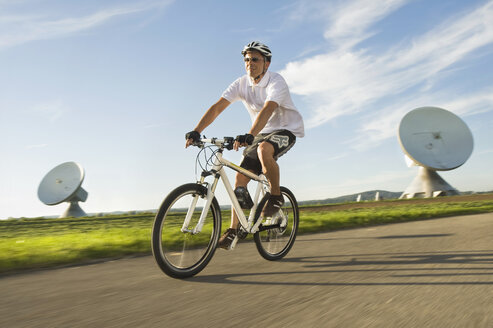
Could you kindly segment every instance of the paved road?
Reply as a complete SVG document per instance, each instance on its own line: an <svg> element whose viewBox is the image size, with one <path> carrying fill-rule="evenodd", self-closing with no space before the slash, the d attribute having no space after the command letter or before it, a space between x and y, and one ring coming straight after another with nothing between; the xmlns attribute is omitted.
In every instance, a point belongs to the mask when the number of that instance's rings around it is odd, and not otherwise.
<svg viewBox="0 0 493 328"><path fill-rule="evenodd" d="M161 273L150 256L81 266L0 277L0 327L284 327L493 327L493 213L390 225L303 236L298 239L291 253L282 262L268 262L259 257L253 243L243 243L233 252L219 250L210 264L200 275L188 280L174 280Z"/></svg>

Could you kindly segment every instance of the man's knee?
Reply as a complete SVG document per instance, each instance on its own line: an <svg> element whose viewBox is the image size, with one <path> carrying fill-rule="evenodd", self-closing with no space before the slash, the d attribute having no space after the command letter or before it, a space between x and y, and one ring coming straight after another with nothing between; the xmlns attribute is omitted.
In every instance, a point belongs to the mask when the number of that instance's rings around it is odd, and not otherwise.
<svg viewBox="0 0 493 328"><path fill-rule="evenodd" d="M263 142L258 146L257 153L258 155L261 160L269 158L269 159L272 158L273 160L274 156L275 150L273 145L268 142Z"/></svg>
<svg viewBox="0 0 493 328"><path fill-rule="evenodd" d="M238 173L236 174L235 183L235 187L241 186L245 187L248 183L250 180L250 178L240 173Z"/></svg>

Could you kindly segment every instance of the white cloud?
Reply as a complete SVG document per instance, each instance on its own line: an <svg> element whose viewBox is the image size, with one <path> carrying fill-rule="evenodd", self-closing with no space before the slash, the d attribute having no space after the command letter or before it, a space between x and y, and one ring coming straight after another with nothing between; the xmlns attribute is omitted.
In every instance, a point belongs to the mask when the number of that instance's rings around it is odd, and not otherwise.
<svg viewBox="0 0 493 328"><path fill-rule="evenodd" d="M478 114L490 111L493 109L493 88L487 88L477 92L468 94L463 96L461 95L454 97L450 97L444 98L441 102L444 108L452 111L460 116L466 116L471 115Z"/></svg>
<svg viewBox="0 0 493 328"><path fill-rule="evenodd" d="M170 4L173 0L160 0L162 1L142 2L137 2L127 5L122 5L118 7L104 9L85 16L73 17L64 17L60 18L48 17L32 14L9 14L7 10L3 9L3 13L0 16L0 49L17 45L36 40L42 40L63 37L86 30L99 26L115 18L162 7Z"/></svg>
<svg viewBox="0 0 493 328"><path fill-rule="evenodd" d="M330 11L331 23L329 27L324 33L324 37L336 45L340 49L347 49L352 47L361 41L374 34L368 30L373 24L399 8L410 0L382 0L378 1L368 0L351 1L341 2L341 6Z"/></svg>
<svg viewBox="0 0 493 328"><path fill-rule="evenodd" d="M349 142L354 149L366 149L372 145L375 145L387 139L396 137L400 121L405 114L411 110L419 107L432 106L443 108L448 110L463 118L466 116L482 113L493 109L493 88L486 88L484 89L464 96L460 94L456 94L452 96L447 91L439 93L408 96L392 104L385 107L378 111L374 111L369 115L365 115L362 119L363 122L358 129L357 136Z"/></svg>
<svg viewBox="0 0 493 328"><path fill-rule="evenodd" d="M371 53L362 49L356 49L356 44L374 33L369 30L372 25L405 4L405 1L385 1L381 2L353 1L339 8L331 18L329 27L323 35L337 47L326 53L302 60L289 63L281 73L287 80L293 93L304 96L314 109L306 124L307 128L316 127L343 115L352 115L357 113L365 118L358 131L361 135L357 137L360 141L378 142L390 137L395 137L397 126L404 113L416 107L429 105L449 107L459 114L470 114L475 112L492 110L492 101L489 90L476 91L472 94L458 93L445 89L438 92L434 90L435 82L443 76L445 71L455 67L480 48L493 43L493 0L482 6L453 20L448 20L426 33L415 38L410 45L399 44L380 54Z"/></svg>

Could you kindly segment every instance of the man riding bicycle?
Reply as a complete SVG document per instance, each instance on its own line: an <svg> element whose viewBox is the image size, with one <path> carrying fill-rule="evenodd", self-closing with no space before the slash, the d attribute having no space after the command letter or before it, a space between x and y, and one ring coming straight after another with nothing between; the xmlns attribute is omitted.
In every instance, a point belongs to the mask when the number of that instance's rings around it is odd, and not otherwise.
<svg viewBox="0 0 493 328"><path fill-rule="evenodd" d="M243 154L242 167L256 174L263 173L269 180L271 195L263 210L262 215L268 217L276 213L282 206L284 201L280 191L280 175L277 159L288 151L294 144L297 137L304 137L304 128L302 116L298 111L292 101L287 84L280 74L268 71L272 56L269 47L257 41L253 41L244 47L242 53L247 74L234 81L223 93L220 99L208 109L193 131L186 134L186 148L200 139L200 133L208 126L233 102L241 100L248 111L252 120L252 126L248 133L237 137L234 144L234 149L237 150L241 147L246 147ZM235 193L243 207L248 208L249 204L245 204L250 198L246 187L251 178L237 172L235 184ZM239 223L236 212L232 209L231 225L219 241L219 247L227 249L236 236Z"/></svg>

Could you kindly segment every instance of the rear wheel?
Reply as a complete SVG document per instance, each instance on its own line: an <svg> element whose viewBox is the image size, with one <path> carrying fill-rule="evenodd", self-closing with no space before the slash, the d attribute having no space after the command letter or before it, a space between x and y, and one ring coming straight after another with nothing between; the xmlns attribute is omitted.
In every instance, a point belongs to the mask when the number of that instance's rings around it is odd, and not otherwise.
<svg viewBox="0 0 493 328"><path fill-rule="evenodd" d="M207 190L204 186L197 184L185 184L172 191L163 202L155 218L152 233L152 249L156 262L164 273L175 278L185 278L193 276L203 270L214 254L221 229L221 217L220 208L215 197L212 201L203 226L200 232L194 231L206 202ZM189 208L191 212L191 220L187 227L183 227ZM190 205L196 200L195 206Z"/></svg>
<svg viewBox="0 0 493 328"><path fill-rule="evenodd" d="M281 187L281 194L284 199L284 205L279 212L268 218L264 218L260 231L254 234L254 239L258 250L261 256L268 260L278 260L282 258L289 252L295 241L299 223L299 211L297 202L292 192L285 187ZM260 204L265 204L266 199L263 199ZM262 211L262 207L259 207L258 211Z"/></svg>

